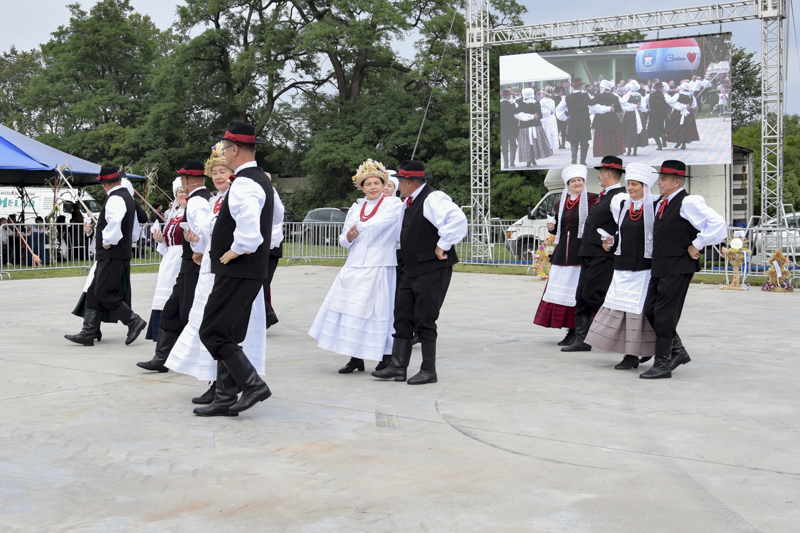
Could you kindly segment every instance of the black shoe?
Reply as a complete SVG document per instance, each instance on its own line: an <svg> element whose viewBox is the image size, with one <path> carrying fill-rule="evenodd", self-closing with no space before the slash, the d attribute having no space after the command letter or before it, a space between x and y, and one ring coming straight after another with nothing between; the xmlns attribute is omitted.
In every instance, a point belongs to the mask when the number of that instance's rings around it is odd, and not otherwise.
<svg viewBox="0 0 800 533"><path fill-rule="evenodd" d="M267 399L271 396L271 392L268 386L258 375L254 367L247 358L241 349L233 356L222 361L229 371L235 382L241 386L243 390L241 398L230 409L230 413L237 413L242 412Z"/></svg>
<svg viewBox="0 0 800 533"><path fill-rule="evenodd" d="M178 332L161 329L159 331L155 349L155 353L153 357L150 361L142 362L138 362L137 366L146 370L155 371L162 373L166 373L170 370L164 366L168 358L172 348L173 348L179 336Z"/></svg>
<svg viewBox="0 0 800 533"><path fill-rule="evenodd" d="M123 302L118 309L113 314L126 326L128 327L128 332L125 344L129 345L133 343L142 331L146 328L147 324L140 316L133 312L131 308Z"/></svg>
<svg viewBox="0 0 800 533"><path fill-rule="evenodd" d="M412 385L435 383L438 381L435 365L436 357L436 343L435 342L423 343L422 346L422 357L423 359L420 371L414 376L407 380L407 384Z"/></svg>
<svg viewBox="0 0 800 533"><path fill-rule="evenodd" d="M565 337L561 341L556 344L559 346L568 346L572 344L575 340L576 335L575 332L575 328L569 328L567 333Z"/></svg>
<svg viewBox="0 0 800 533"><path fill-rule="evenodd" d="M616 369L625 370L630 369L634 369L638 368L640 362L638 357L633 355L626 354L621 362L614 367Z"/></svg>
<svg viewBox="0 0 800 533"><path fill-rule="evenodd" d="M266 316L266 320L267 328L268 329L272 326L278 323L279 321L277 314L273 311L269 311Z"/></svg>
<svg viewBox="0 0 800 533"><path fill-rule="evenodd" d="M84 313L84 321L81 330L78 334L63 336L69 341L86 346L93 346L95 337L99 341L102 336L100 332L100 327L101 313L86 307Z"/></svg>
<svg viewBox="0 0 800 533"><path fill-rule="evenodd" d="M656 350L655 361L652 367L638 376L642 379L658 379L671 378L671 357L673 338L666 338L656 337Z"/></svg>
<svg viewBox="0 0 800 533"><path fill-rule="evenodd" d="M363 372L365 368L363 359L351 357L347 364L345 366L338 370L338 374L347 374L351 373L356 370Z"/></svg>
<svg viewBox="0 0 800 533"><path fill-rule="evenodd" d="M412 339L405 339L395 338L394 340L392 353L389 365L385 368L379 371L372 372L371 376L381 379L393 379L396 381L406 382L406 377L407 367L409 363L412 349Z"/></svg>
<svg viewBox="0 0 800 533"><path fill-rule="evenodd" d="M375 369L375 371L380 371L388 367L390 363L391 357L390 353L389 355L384 355L381 362L379 362Z"/></svg>
<svg viewBox="0 0 800 533"><path fill-rule="evenodd" d="M198 397L193 398L192 401L193 404L203 405L207 405L212 403L215 398L215 394L216 382L212 382L208 390L202 395Z"/></svg>
<svg viewBox="0 0 800 533"><path fill-rule="evenodd" d="M576 336L575 340L571 345L563 347L560 351L564 352L574 352L591 351L592 347L584 341L587 336L593 320L593 318L590 314L589 316L575 316L576 328Z"/></svg>
<svg viewBox="0 0 800 533"><path fill-rule="evenodd" d="M230 408L237 403L237 384L233 377L224 363L218 360L217 363L217 379L215 383L213 402L203 407L194 408L193 413L199 416L209 417L214 416L238 416L238 413L234 413L230 412Z"/></svg>
<svg viewBox="0 0 800 533"><path fill-rule="evenodd" d="M671 370L675 370L678 366L689 363L691 359L682 342L678 334L676 334L673 341L671 356Z"/></svg>

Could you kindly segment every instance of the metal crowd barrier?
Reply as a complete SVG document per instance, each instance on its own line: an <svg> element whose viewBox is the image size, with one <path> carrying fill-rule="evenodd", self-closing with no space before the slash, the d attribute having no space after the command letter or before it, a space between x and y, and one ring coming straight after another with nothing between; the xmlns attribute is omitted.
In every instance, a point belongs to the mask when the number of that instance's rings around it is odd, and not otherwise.
<svg viewBox="0 0 800 533"><path fill-rule="evenodd" d="M95 251L94 230L90 235L85 232L83 223L36 223L32 224L3 224L0 228L0 279L6 277L11 278L12 274L27 271L77 268L89 270L93 264ZM142 224L140 239L132 245L132 266L155 265L160 264L161 256L156 250L157 243L151 237L150 229L151 223Z"/></svg>

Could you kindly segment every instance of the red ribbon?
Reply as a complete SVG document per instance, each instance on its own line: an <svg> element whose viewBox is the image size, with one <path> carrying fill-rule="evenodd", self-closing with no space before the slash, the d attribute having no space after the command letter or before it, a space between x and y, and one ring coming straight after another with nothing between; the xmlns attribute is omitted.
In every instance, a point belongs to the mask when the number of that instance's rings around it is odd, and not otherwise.
<svg viewBox="0 0 800 533"><path fill-rule="evenodd" d="M224 137L225 139L233 141L238 142L249 144L255 144L256 139L255 135L250 135L236 134L229 132L231 131L226 131Z"/></svg>
<svg viewBox="0 0 800 533"><path fill-rule="evenodd" d="M412 197L408 197L406 200L406 208L410 207L411 204L413 199Z"/></svg>
<svg viewBox="0 0 800 533"><path fill-rule="evenodd" d="M196 169L182 169L184 168L175 171L180 175L197 176L204 176L205 173L204 170Z"/></svg>
<svg viewBox="0 0 800 533"><path fill-rule="evenodd" d="M402 170L402 169L398 171L399 176L404 177L425 177L425 172L423 171L414 171Z"/></svg>
<svg viewBox="0 0 800 533"><path fill-rule="evenodd" d="M119 172L115 172L114 174L102 175L98 175L97 179L100 181L112 180L118 178L119 176Z"/></svg>
<svg viewBox="0 0 800 533"><path fill-rule="evenodd" d="M600 167L603 168L608 168L623 169L623 166L619 164L611 163L601 163Z"/></svg>
<svg viewBox="0 0 800 533"><path fill-rule="evenodd" d="M657 218L661 219L662 218L663 212L669 201L669 199L665 198L662 202L660 207L658 211L659 217Z"/></svg>
<svg viewBox="0 0 800 533"><path fill-rule="evenodd" d="M674 169L662 167L661 168L658 173L669 174L673 174L681 176L685 176L686 175L685 171Z"/></svg>

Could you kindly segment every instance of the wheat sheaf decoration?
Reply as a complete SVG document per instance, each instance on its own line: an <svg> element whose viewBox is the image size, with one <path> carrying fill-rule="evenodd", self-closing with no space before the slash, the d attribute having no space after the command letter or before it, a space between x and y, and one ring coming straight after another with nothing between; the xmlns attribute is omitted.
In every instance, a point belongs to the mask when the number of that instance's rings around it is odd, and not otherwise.
<svg viewBox="0 0 800 533"><path fill-rule="evenodd" d="M370 177L378 177L384 184L388 179L388 173L383 164L372 159L368 159L360 165L355 176L352 177L353 185L360 188L365 180Z"/></svg>

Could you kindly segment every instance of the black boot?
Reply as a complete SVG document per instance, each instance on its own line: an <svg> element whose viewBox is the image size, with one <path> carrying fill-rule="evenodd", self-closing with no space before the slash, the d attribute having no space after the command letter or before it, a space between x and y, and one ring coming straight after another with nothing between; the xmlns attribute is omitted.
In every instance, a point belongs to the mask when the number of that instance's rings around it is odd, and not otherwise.
<svg viewBox="0 0 800 533"><path fill-rule="evenodd" d="M211 382L209 389L202 395L198 397L193 398L192 403L200 405L207 405L212 403L215 397L216 382Z"/></svg>
<svg viewBox="0 0 800 533"><path fill-rule="evenodd" d="M691 361L691 359L682 342L678 334L676 334L673 341L671 356L671 370L675 370L679 366L687 363Z"/></svg>
<svg viewBox="0 0 800 533"><path fill-rule="evenodd" d="M661 141L662 140L658 137L655 138L657 145L657 149L658 151L662 151L663 150Z"/></svg>
<svg viewBox="0 0 800 533"><path fill-rule="evenodd" d="M414 385L434 383L438 382L435 365L436 359L436 343L435 342L423 343L422 346L422 362L420 371L414 376L409 379L407 383L410 385Z"/></svg>
<svg viewBox="0 0 800 533"><path fill-rule="evenodd" d="M123 302L118 309L114 311L114 315L126 326L128 327L128 333L125 344L129 345L134 342L141 332L146 328L147 324L140 316L133 312L131 308Z"/></svg>
<svg viewBox="0 0 800 533"><path fill-rule="evenodd" d="M271 392L268 386L258 375L254 367L247 358L241 349L233 356L222 361L232 376L236 383L242 387L243 391L241 398L230 409L230 413L237 413L242 412L265 400L271 396Z"/></svg>
<svg viewBox="0 0 800 533"><path fill-rule="evenodd" d="M279 321L277 314L272 310L271 310L267 313L266 318L267 329L268 329L272 326L278 323Z"/></svg>
<svg viewBox="0 0 800 533"><path fill-rule="evenodd" d="M571 164L577 164L578 152L578 145L574 143L571 143Z"/></svg>
<svg viewBox="0 0 800 533"><path fill-rule="evenodd" d="M655 349L656 353L655 357L655 361L652 367L638 376L642 379L656 379L671 378L671 357L673 338L665 338L657 337Z"/></svg>
<svg viewBox="0 0 800 533"><path fill-rule="evenodd" d="M93 346L95 337L99 341L102 336L100 329L101 313L86 307L84 313L84 321L81 330L78 334L63 336L69 341L86 346Z"/></svg>
<svg viewBox="0 0 800 533"><path fill-rule="evenodd" d="M572 344L575 340L576 335L575 328L569 328L567 333L565 337L561 341L556 344L562 346L568 346Z"/></svg>
<svg viewBox="0 0 800 533"><path fill-rule="evenodd" d="M237 384L225 364L221 360L217 360L217 377L215 385L213 401L203 407L198 407L193 410L194 414L205 417L218 416L238 416L238 413L231 412L230 408L236 404L237 398Z"/></svg>
<svg viewBox="0 0 800 533"><path fill-rule="evenodd" d="M167 359L179 336L178 332L164 330L160 329L158 335L154 356L150 361L142 362L138 362L137 366L146 370L155 371L162 373L168 372L168 368L164 366Z"/></svg>
<svg viewBox="0 0 800 533"><path fill-rule="evenodd" d="M630 369L634 369L638 368L639 364L639 359L637 356L626 354L621 362L614 367L616 369L625 370Z"/></svg>
<svg viewBox="0 0 800 533"><path fill-rule="evenodd" d="M593 317L590 315L588 316L575 316L576 328L576 336L575 340L571 345L563 347L560 351L564 352L568 352L591 351L591 346L584 342L593 321Z"/></svg>
<svg viewBox="0 0 800 533"><path fill-rule="evenodd" d="M372 376L381 379L393 379L397 381L405 382L407 369L410 359L412 348L412 339L405 339L395 338L394 340L392 353L388 367L379 371L372 372Z"/></svg>
<svg viewBox="0 0 800 533"><path fill-rule="evenodd" d="M635 147L633 150L633 151L632 155L634 156L638 156L638 147Z"/></svg>
<svg viewBox="0 0 800 533"><path fill-rule="evenodd" d="M363 372L365 370L364 363L363 359L352 357L345 366L338 370L338 374L347 374L351 373L356 370Z"/></svg>
<svg viewBox="0 0 800 533"><path fill-rule="evenodd" d="M384 355L381 362L379 362L375 369L375 371L380 371L388 367L391 359L391 354L388 354Z"/></svg>

